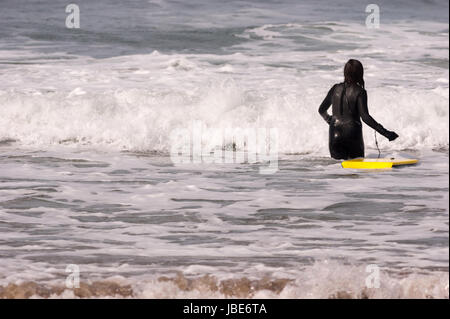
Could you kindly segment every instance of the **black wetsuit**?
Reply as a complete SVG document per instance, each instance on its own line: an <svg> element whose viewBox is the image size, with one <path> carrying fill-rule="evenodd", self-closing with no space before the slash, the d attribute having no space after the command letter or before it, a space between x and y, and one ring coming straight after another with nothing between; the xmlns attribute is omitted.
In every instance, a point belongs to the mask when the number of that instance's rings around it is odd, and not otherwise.
<svg viewBox="0 0 450 319"><path fill-rule="evenodd" d="M392 140L398 136L394 133L387 130L373 119L369 114L367 104L367 94L365 89L356 84L348 84L340 83L333 86L322 103L319 108L319 112L329 125L329 148L331 157L335 159L350 159L360 157L364 157L364 145L362 129L360 118L368 125L382 135ZM332 105L332 117L327 113L327 109Z"/></svg>

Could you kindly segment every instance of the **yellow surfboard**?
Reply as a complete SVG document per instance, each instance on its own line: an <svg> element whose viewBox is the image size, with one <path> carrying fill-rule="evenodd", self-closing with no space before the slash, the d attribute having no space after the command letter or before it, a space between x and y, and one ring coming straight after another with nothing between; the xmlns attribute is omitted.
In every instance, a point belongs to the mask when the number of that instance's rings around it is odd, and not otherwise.
<svg viewBox="0 0 450 319"><path fill-rule="evenodd" d="M394 167L392 166L412 165L418 163L418 159L394 158L359 158L355 159L349 160L342 162L342 168L361 169L386 169Z"/></svg>

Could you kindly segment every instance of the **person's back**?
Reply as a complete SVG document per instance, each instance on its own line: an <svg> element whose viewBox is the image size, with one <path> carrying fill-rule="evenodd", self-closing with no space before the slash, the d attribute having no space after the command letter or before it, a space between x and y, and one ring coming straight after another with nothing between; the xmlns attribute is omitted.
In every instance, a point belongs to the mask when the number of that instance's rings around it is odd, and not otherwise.
<svg viewBox="0 0 450 319"><path fill-rule="evenodd" d="M359 86L355 84L346 85L345 82L334 85L333 87L332 106L332 114L334 118L342 121L346 121L350 120L359 121L360 119L357 103L357 100L360 94L362 94L364 90Z"/></svg>
<svg viewBox="0 0 450 319"><path fill-rule="evenodd" d="M345 82L334 85L330 90L319 108L319 112L330 126L329 131L329 146L331 158L340 159L347 159L360 157L364 157L364 142L363 140L361 119L368 125L387 138L391 141L398 137L397 133L386 130L369 115L367 104L367 93L364 88L363 71L362 64L356 60L349 60L344 69ZM327 113L327 109L332 105L332 117Z"/></svg>

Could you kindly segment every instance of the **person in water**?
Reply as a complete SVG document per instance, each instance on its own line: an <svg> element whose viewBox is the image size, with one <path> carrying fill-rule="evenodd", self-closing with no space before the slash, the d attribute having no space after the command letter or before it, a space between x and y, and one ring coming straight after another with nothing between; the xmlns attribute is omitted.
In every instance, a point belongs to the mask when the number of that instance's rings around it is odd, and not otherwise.
<svg viewBox="0 0 450 319"><path fill-rule="evenodd" d="M368 125L379 133L387 138L391 141L395 140L398 136L395 132L389 131L373 119L369 114L367 104L367 93L364 87L363 72L363 66L358 60L350 59L346 64L344 68L344 82L336 84L331 88L319 108L319 113L329 125L329 149L331 157L335 159L351 159L360 157L364 157L364 145L362 129L360 118ZM332 116L329 115L327 111L332 104Z"/></svg>

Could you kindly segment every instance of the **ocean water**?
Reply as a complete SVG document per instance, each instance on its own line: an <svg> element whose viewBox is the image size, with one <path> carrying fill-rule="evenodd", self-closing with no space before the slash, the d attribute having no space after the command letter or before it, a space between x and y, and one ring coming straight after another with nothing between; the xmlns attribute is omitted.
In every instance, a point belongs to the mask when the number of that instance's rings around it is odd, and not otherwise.
<svg viewBox="0 0 450 319"><path fill-rule="evenodd" d="M81 29L66 29L65 1L0 1L0 297L68 297L216 298L231 297L256 298L448 298L449 188L448 169L449 114L448 1L380 1L380 29L367 29L365 5L349 1L239 1L79 1ZM329 158L327 126L316 110L332 84L342 81L343 65L350 57L363 61L371 115L385 127L401 135L394 143L377 136L382 155L419 158L419 165L376 172L341 169L340 162ZM229 128L255 129L268 128L277 130L277 170L271 174L260 174L267 163L174 163L171 155L174 129L192 130L198 122L209 132L202 140L203 148L243 151L233 138L220 133ZM81 289L72 289L66 287L67 265L79 266ZM377 157L373 131L365 125L366 155ZM368 285L375 268L379 273L379 288Z"/></svg>

